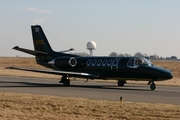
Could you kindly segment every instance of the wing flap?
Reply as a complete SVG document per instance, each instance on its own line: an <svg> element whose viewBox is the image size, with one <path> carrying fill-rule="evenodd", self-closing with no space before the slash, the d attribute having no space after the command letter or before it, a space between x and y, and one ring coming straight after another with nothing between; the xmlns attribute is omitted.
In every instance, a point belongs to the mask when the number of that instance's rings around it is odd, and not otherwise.
<svg viewBox="0 0 180 120"><path fill-rule="evenodd" d="M13 69L17 70L28 71L42 73L52 74L59 75L70 75L68 76L73 77L88 78L97 78L100 76L98 75L92 74L80 72L75 72L67 71L63 71L49 70L45 70L33 69L25 68L11 67L6 67L6 69Z"/></svg>

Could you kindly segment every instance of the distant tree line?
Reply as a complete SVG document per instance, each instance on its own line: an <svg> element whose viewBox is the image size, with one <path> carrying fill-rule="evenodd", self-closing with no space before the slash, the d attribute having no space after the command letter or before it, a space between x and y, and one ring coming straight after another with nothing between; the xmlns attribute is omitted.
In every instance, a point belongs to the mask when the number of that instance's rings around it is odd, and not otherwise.
<svg viewBox="0 0 180 120"><path fill-rule="evenodd" d="M142 54L144 53L138 52L136 53L132 56L140 57L144 57L148 59L155 60L179 60L176 56L164 57L161 56L161 57L156 54L152 55ZM119 57L117 56L122 57L130 57L133 55L129 54L125 53L126 54L119 54L115 52L111 52L109 55L109 56L114 57Z"/></svg>
<svg viewBox="0 0 180 120"><path fill-rule="evenodd" d="M148 59L155 60L180 60L180 59L179 59L175 56L165 57L159 56L156 54L152 55L148 55L144 53L144 54L140 52L137 52L133 55L125 53L126 54L119 53L121 54L119 54L115 52L111 52L109 55L109 56L114 57L130 57L134 56L139 57L144 57ZM84 52L80 53L74 53L74 54L82 56L91 56L87 53Z"/></svg>

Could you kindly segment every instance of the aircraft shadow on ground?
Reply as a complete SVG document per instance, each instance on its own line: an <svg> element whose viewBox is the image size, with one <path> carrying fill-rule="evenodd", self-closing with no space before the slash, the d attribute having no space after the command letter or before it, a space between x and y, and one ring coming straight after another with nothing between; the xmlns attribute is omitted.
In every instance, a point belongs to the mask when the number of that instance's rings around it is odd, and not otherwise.
<svg viewBox="0 0 180 120"><path fill-rule="evenodd" d="M21 82L7 81L0 81L0 88L6 88L11 87L9 88L18 87L53 87L68 88L74 87L79 88L85 88L100 89L105 89L120 90L130 90L143 91L150 91L152 90L147 90L148 89L148 87L147 85L147 89L146 88L145 90L143 85L143 89L141 85L128 85L128 84L123 87L119 87L115 85L88 85L88 82L87 85L73 85L73 84L67 87L62 85L61 83L54 84L40 83L25 82Z"/></svg>

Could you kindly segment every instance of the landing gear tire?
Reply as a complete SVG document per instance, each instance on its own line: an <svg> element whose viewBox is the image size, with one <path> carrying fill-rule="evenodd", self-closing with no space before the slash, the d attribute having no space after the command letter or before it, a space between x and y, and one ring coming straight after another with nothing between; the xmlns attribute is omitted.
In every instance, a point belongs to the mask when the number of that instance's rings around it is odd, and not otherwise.
<svg viewBox="0 0 180 120"><path fill-rule="evenodd" d="M70 86L70 80L68 79L66 80L64 80L63 85L64 86Z"/></svg>
<svg viewBox="0 0 180 120"><path fill-rule="evenodd" d="M125 85L123 84L127 82L120 80L119 79L117 83L119 87L120 86L124 86Z"/></svg>
<svg viewBox="0 0 180 120"><path fill-rule="evenodd" d="M63 75L63 77L61 79L60 83L63 83L63 86L70 86L70 81L67 76L68 75Z"/></svg>
<svg viewBox="0 0 180 120"><path fill-rule="evenodd" d="M153 83L150 84L150 89L153 90L157 89L156 88L156 85Z"/></svg>

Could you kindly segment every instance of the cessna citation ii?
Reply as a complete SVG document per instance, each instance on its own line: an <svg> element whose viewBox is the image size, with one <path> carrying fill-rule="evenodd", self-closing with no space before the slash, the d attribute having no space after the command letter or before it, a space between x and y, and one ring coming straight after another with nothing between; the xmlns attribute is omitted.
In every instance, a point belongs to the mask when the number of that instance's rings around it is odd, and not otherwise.
<svg viewBox="0 0 180 120"><path fill-rule="evenodd" d="M34 46L34 50L24 49L26 48L21 48L17 46L13 48L13 49L21 51L35 56L37 64L53 69L54 70L41 70L24 68L10 67L8 68L14 69L28 71L44 73L62 75L60 82L61 84L62 82L64 86L69 86L70 84L70 79L71 77L91 79L98 79L109 80L107 79L114 80L118 80L117 84L119 85L117 86L123 86L126 82L126 80L147 81L150 86L150 90L155 90L156 86L154 82L157 81L161 81L171 79L173 76L171 72L170 71L160 67L153 65L150 61L145 58L141 57L101 57L93 56L85 57L77 55L64 53L68 51L66 51L56 52L52 50L50 45L40 25L33 25L35 26L31 26L32 31L32 35Z"/></svg>

